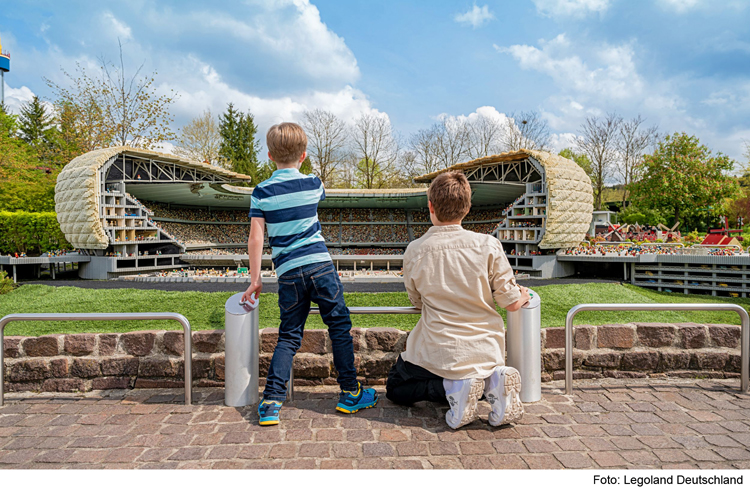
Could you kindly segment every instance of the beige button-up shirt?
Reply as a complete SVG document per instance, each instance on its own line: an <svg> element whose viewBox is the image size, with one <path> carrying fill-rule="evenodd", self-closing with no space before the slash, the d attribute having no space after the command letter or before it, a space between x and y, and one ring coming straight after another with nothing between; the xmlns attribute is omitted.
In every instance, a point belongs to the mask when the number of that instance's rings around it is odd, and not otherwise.
<svg viewBox="0 0 750 498"><path fill-rule="evenodd" d="M443 378L454 380L489 377L495 367L504 365L505 335L503 319L496 311L494 301L501 307L507 307L522 298L512 270L499 240L491 236L465 230L460 225L432 226L424 236L410 243L404 255L403 273L405 286L412 304L422 310L421 318L409 335L402 357L405 361L418 365Z"/></svg>

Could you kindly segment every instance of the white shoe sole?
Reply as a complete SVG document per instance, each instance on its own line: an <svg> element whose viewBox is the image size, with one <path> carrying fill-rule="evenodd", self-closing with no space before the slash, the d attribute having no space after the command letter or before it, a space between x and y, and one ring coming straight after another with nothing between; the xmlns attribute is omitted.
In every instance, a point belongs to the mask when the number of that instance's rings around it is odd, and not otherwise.
<svg viewBox="0 0 750 498"><path fill-rule="evenodd" d="M488 391L485 394L492 407L492 411L489 415L489 424L493 426L499 426L517 422L524 416L524 408L520 399L521 383L521 378L519 373L514 367L500 367L491 375L500 377L498 388L502 386L502 392L498 396ZM493 402L489 399L492 397L498 398Z"/></svg>
<svg viewBox="0 0 750 498"><path fill-rule="evenodd" d="M450 416L454 413L453 406L446 414L446 423L453 429L457 429L470 423L478 419L478 402L484 391L484 381L481 379L472 379L467 398L466 405L461 418L459 422L455 422L455 417ZM459 394L460 393L455 393L452 395Z"/></svg>

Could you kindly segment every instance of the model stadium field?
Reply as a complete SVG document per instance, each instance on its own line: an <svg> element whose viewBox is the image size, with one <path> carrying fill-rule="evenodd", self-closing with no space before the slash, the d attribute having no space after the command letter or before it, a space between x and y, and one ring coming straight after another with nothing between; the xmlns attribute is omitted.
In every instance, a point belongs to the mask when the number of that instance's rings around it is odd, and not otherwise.
<svg viewBox="0 0 750 498"><path fill-rule="evenodd" d="M233 292L179 292L126 289L85 289L73 287L54 287L42 285L23 285L11 293L0 296L0 317L10 313L135 312L179 312L189 319L193 330L219 329L224 327L224 304ZM662 293L625 284L608 283L552 285L532 289L540 295L542 302L542 327L564 326L565 316L570 308L581 303L666 303L731 302L750 308L750 299L726 298ZM57 333L96 333L156 329L175 330L179 326L174 322L156 321L134 322L15 322L6 326L5 334L34 336ZM595 324L638 322L671 322L724 323L739 324L739 318L735 312L583 312L576 319L576 324ZM351 315L355 327L392 327L404 330L412 330L420 315ZM410 306L406 293L347 293L345 297L348 306ZM261 296L260 327L279 327L279 313L276 294L268 293ZM326 328L319 316L310 316L305 328Z"/></svg>

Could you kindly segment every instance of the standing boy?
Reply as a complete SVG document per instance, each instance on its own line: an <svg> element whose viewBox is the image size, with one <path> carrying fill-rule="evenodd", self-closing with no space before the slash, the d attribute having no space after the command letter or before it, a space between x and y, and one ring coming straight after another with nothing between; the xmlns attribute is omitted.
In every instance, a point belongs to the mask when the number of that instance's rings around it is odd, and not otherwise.
<svg viewBox="0 0 750 498"><path fill-rule="evenodd" d="M404 255L404 282L411 303L422 311L421 318L408 337L405 350L390 371L386 389L387 398L398 404L409 405L418 401L449 401L450 409L446 414L446 421L454 430L477 419L477 403L483 393L492 407L488 422L494 426L516 421L524 414L520 398L520 375L516 369L504 366L505 336L502 318L495 309L495 303L509 311L519 310L529 299L528 289L516 285L512 270L499 240L492 236L464 230L460 224L471 208L471 188L464 174L457 170L439 175L428 188L428 205L433 226L420 238L410 243Z"/></svg>
<svg viewBox="0 0 750 498"><path fill-rule="evenodd" d="M280 323L277 343L269 368L263 398L258 407L260 425L274 425L279 423L279 411L285 398L294 356L301 344L305 323L309 313L311 301L318 305L323 321L327 325L332 345L334 363L341 391L336 409L345 413L353 413L361 409L375 406L379 398L373 389L364 389L357 380L357 372L355 368L349 311L343 299L343 288L325 244L317 214L318 203L325 198L324 186L316 176L300 174L299 167L306 157L307 137L299 125L292 123L282 123L271 127L267 134L268 157L276 163L277 169L269 179L257 185L253 190L250 209L251 227L248 243L251 283L242 299L246 301L261 294L261 258L264 240L263 231L267 224L269 242L278 279L278 301L280 309Z"/></svg>

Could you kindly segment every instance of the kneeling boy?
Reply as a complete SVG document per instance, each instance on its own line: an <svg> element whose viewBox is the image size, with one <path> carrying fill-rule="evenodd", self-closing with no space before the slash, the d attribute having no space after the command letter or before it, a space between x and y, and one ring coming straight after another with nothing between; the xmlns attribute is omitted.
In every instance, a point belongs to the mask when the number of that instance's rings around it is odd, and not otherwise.
<svg viewBox="0 0 750 498"><path fill-rule="evenodd" d="M405 286L412 304L422 310L421 318L408 337L405 350L390 371L385 396L397 404L410 405L418 401L449 401L450 409L446 414L446 421L454 430L477 419L477 404L483 393L492 407L488 422L494 426L517 421L524 414L519 394L521 380L517 369L504 366L505 336L503 320L495 308L495 303L510 311L516 311L529 301L528 290L517 285L512 270L499 240L492 236L464 230L460 223L471 207L471 188L463 172L454 171L440 174L428 188L428 204L433 225L422 237L410 243L404 255L403 273Z"/></svg>

